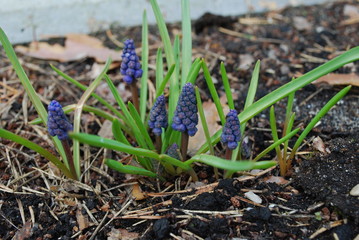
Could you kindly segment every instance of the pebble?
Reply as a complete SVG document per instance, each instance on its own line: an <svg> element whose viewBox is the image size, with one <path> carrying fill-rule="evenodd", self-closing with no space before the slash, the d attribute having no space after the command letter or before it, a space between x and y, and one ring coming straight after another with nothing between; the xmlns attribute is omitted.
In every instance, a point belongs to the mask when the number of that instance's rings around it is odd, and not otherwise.
<svg viewBox="0 0 359 240"><path fill-rule="evenodd" d="M350 192L350 195L353 196L359 196L359 184L358 184L352 188Z"/></svg>
<svg viewBox="0 0 359 240"><path fill-rule="evenodd" d="M257 195L251 191L247 192L244 194L249 200L250 200L256 203L260 204L262 203L262 199Z"/></svg>

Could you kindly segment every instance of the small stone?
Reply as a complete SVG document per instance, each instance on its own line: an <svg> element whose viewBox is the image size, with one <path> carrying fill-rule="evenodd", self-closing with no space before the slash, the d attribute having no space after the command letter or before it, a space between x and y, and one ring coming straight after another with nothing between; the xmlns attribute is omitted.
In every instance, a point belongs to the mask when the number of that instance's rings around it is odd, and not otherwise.
<svg viewBox="0 0 359 240"><path fill-rule="evenodd" d="M262 199L257 195L251 191L248 192L244 194L249 200L250 200L256 203L260 204L262 203Z"/></svg>
<svg viewBox="0 0 359 240"><path fill-rule="evenodd" d="M359 196L359 184L358 184L352 188L350 192L350 195L353 196Z"/></svg>

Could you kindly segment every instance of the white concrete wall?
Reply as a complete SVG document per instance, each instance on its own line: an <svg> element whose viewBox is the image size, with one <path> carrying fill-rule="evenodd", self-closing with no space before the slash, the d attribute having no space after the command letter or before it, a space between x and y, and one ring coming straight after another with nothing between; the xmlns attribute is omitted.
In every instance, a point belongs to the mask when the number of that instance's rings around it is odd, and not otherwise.
<svg viewBox="0 0 359 240"><path fill-rule="evenodd" d="M119 24L125 26L141 25L142 19L142 13L145 8L147 11L149 23L156 23L149 0L0 0L0 25L7 34L12 43L27 42L33 40L35 35L39 39L46 35L63 35L69 33L87 33L108 28L111 23ZM248 12L249 7L255 11L261 11L271 8L280 8L289 4L316 4L327 0L219 0L190 0L191 8L191 18L196 19L206 12L210 12L223 15L238 15ZM158 0L158 3L164 15L167 22L172 22L179 21L181 17L181 0Z"/></svg>

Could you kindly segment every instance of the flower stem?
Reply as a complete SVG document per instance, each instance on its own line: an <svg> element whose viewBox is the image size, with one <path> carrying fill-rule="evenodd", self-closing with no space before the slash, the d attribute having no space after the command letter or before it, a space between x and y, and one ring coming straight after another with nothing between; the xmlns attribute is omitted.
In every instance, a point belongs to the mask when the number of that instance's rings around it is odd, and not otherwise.
<svg viewBox="0 0 359 240"><path fill-rule="evenodd" d="M136 84L137 82L135 78L132 83L130 85L131 90L132 94L132 100L135 107L138 113L140 113L139 104L139 100L137 84Z"/></svg>
<svg viewBox="0 0 359 240"><path fill-rule="evenodd" d="M70 171L73 177L73 179L78 180L79 180L77 175L76 172L74 163L73 158L69 144L67 139L63 140L61 140L63 146L67 159L70 169Z"/></svg>
<svg viewBox="0 0 359 240"><path fill-rule="evenodd" d="M158 136L156 134L156 146L155 146L158 153L161 154L162 142L161 134L160 136Z"/></svg>
<svg viewBox="0 0 359 240"><path fill-rule="evenodd" d="M184 132L182 133L181 146L181 151L182 161L186 161L187 159L187 155L188 145L189 137L188 133Z"/></svg>
<svg viewBox="0 0 359 240"><path fill-rule="evenodd" d="M230 160L232 155L232 150L227 147L225 154L225 159L226 159Z"/></svg>

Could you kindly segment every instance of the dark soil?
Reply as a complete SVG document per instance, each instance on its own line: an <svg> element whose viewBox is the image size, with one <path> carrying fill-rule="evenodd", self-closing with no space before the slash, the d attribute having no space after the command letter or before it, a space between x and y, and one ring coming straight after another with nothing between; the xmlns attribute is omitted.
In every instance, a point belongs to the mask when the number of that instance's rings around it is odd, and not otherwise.
<svg viewBox="0 0 359 240"><path fill-rule="evenodd" d="M353 239L359 234L359 198L349 195L350 190L359 183L359 106L358 87L353 87L347 96L323 118L308 137L308 142L303 149L307 153L297 157L291 174L285 178L276 178L280 184L271 181L280 174L278 168L256 172L251 175L216 181L211 168L204 166L196 166L201 182L187 187L188 175L163 183L145 178L132 179L111 170L103 171L102 158L110 154L113 158L120 159L127 156L120 153L102 152L95 148L83 148L83 153L93 164L84 175L83 185L49 174L54 168L48 165L46 160L14 143L0 139L0 239L234 239L338 239L342 240ZM226 17L207 14L193 24L193 51L195 57L205 57L219 93L224 93L219 70L220 61L224 62L233 89L236 109L242 111L255 60L261 59L260 83L256 96L257 100L290 80L315 68L325 61L358 44L358 23L342 24L349 17L344 15L345 6L359 7L358 1L340 2L316 6L289 8L278 11L237 17ZM27 138L54 152L43 128L35 128L26 123L36 117L35 110L22 93L12 98L1 97L0 126ZM38 93L46 100L56 99L65 105L77 103L82 93L54 73L46 61L19 56L28 75ZM304 127L326 102L344 86L310 85L297 92L294 107L296 114L295 126ZM254 156L269 145L272 138L269 131L269 111L264 111L249 122L247 133L250 144L248 154ZM77 62L65 63L50 62L87 86L90 82L92 69L96 63L92 58ZM0 76L4 83L15 89L22 89L2 49L0 55ZM114 28L110 29L117 39L134 38L136 43L141 43L141 28ZM95 119L91 114L83 114L83 129L95 135L103 123L103 119ZM151 25L149 38L151 47L150 60L152 64L160 42L157 28ZM314 135L322 138L329 153L317 153L310 140ZM280 129L283 125L286 102L282 101L275 105ZM210 95L202 75L195 83L200 87L203 101L208 100ZM359 72L359 63L355 62L335 71L343 74ZM138 184L146 196L144 200L135 200L131 192L134 184ZM265 25L252 23L244 24L238 20L253 17L268 21ZM102 31L96 34L108 47L118 48ZM123 84L117 67L109 72L116 85ZM254 202L246 197L247 192L252 192L261 198L261 203ZM180 24L173 24L169 26L171 36L178 32ZM294 17L300 17L309 23L296 24ZM101 107L96 101L90 99L86 104ZM154 81L155 72L150 69L149 78ZM269 159L276 157L274 152L265 157ZM0 84L0 89L6 97L4 87ZM60 38L53 41L57 43L64 41ZM240 33L240 37L232 35L233 32Z"/></svg>

